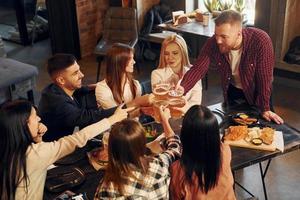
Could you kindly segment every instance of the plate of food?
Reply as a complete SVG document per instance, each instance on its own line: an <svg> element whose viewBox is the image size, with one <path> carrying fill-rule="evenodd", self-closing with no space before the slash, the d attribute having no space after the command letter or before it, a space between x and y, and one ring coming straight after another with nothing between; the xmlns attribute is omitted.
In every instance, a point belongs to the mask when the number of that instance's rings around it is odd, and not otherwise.
<svg viewBox="0 0 300 200"><path fill-rule="evenodd" d="M239 125L237 126L229 126L229 128L225 130L225 134L223 138L225 143L234 146L249 148L257 149L261 150L274 151L277 149L283 151L284 146L283 143L283 139L282 132L276 130L270 127L255 127L249 128L245 125Z"/></svg>
<svg viewBox="0 0 300 200"><path fill-rule="evenodd" d="M145 130L145 134L147 142L151 142L151 141L155 140L155 138L159 135L156 129L153 124L154 123L149 123L151 124L147 124L143 125L143 126Z"/></svg>
<svg viewBox="0 0 300 200"><path fill-rule="evenodd" d="M240 125L250 126L254 125L258 123L258 119L250 114L242 113L238 113L232 116L232 120L235 124Z"/></svg>
<svg viewBox="0 0 300 200"><path fill-rule="evenodd" d="M100 147L100 148L95 149L87 153L88 158L89 162L97 171L101 169L106 169L106 168L108 164L108 151L104 147Z"/></svg>

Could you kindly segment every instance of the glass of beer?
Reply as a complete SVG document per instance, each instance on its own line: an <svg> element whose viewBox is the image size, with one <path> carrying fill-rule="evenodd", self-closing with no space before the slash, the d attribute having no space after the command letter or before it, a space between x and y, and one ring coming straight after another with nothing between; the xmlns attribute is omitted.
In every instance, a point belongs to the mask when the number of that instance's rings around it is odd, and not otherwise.
<svg viewBox="0 0 300 200"><path fill-rule="evenodd" d="M186 102L184 98L182 97L177 97L175 98L169 98L169 105L170 113L172 118L181 118L184 113L181 111L174 108L181 108L185 106Z"/></svg>
<svg viewBox="0 0 300 200"><path fill-rule="evenodd" d="M153 89L152 90L153 94L155 95L155 99L162 100L166 100L168 97L168 93L171 87L169 83L161 83L156 85L155 85Z"/></svg>
<svg viewBox="0 0 300 200"><path fill-rule="evenodd" d="M173 89L171 90L169 90L168 94L169 98L179 98L183 96L184 92L182 89L176 89L178 90Z"/></svg>
<svg viewBox="0 0 300 200"><path fill-rule="evenodd" d="M161 122L160 113L160 109L159 111L160 106L167 107L169 104L167 100L155 100L153 104L154 117L153 115L153 117L157 123L160 123Z"/></svg>

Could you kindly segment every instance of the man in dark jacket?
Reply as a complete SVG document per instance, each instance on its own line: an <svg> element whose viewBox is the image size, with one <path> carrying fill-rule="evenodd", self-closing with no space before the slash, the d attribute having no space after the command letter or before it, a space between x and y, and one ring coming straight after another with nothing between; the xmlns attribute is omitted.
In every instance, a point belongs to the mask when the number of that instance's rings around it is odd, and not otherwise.
<svg viewBox="0 0 300 200"><path fill-rule="evenodd" d="M73 55L65 54L56 54L48 60L47 70L53 82L42 91L42 94L38 109L41 120L48 128L47 132L43 137L43 141L52 141L73 133L75 127L81 128L98 121L113 114L116 108L105 110L97 108L93 109L89 109L77 101L74 94L82 92L87 89L82 87L82 79L84 76L80 70L80 66L77 64L76 59Z"/></svg>

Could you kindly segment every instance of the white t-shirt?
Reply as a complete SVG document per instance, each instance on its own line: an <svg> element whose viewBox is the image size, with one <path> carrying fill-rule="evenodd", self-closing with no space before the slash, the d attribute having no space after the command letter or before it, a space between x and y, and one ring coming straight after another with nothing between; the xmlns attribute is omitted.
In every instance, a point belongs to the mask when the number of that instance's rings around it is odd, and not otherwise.
<svg viewBox="0 0 300 200"><path fill-rule="evenodd" d="M242 89L242 86L239 71L240 60L241 58L242 49L237 49L239 50L231 50L229 54L230 63L232 72L232 75L231 84L238 88Z"/></svg>

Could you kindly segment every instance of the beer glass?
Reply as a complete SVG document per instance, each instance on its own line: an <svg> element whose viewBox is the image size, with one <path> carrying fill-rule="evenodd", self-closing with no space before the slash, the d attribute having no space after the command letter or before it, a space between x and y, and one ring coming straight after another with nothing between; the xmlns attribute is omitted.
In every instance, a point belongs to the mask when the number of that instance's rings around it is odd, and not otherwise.
<svg viewBox="0 0 300 200"><path fill-rule="evenodd" d="M169 104L167 100L155 100L153 104L154 117L153 115L153 117L157 123L160 123L161 122L160 113L160 109L159 111L160 106L167 107Z"/></svg>
<svg viewBox="0 0 300 200"><path fill-rule="evenodd" d="M166 100L168 97L168 93L171 87L169 83L162 83L155 85L152 90L153 94L155 95L155 99L160 100Z"/></svg>
<svg viewBox="0 0 300 200"><path fill-rule="evenodd" d="M185 106L186 102L184 98L182 97L178 97L176 98L169 98L168 102L169 104L170 113L172 118L181 118L184 113L181 111L173 108L181 108Z"/></svg>

